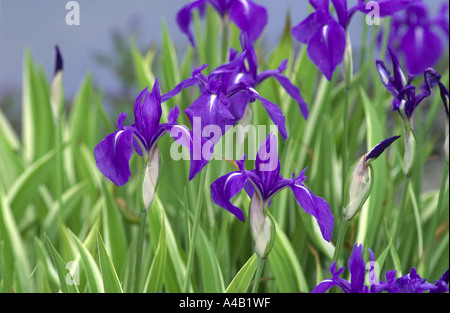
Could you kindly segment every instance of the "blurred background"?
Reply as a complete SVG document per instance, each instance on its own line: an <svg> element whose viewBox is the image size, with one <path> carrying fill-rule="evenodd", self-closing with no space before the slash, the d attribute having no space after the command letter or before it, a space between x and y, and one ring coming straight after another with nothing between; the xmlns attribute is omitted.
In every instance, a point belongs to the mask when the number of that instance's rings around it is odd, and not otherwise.
<svg viewBox="0 0 450 313"><path fill-rule="evenodd" d="M137 93L130 52L130 40L134 37L139 48L143 53L153 44L159 44L161 36L161 23L164 19L180 55L189 44L187 38L176 25L175 18L177 12L189 0L78 0L80 11L80 25L66 25L66 15L71 11L66 8L67 0L0 0L0 107L13 124L17 126L20 120L22 69L25 49L30 49L33 59L42 66L50 79L54 69L55 44L59 45L64 59L64 84L66 101L70 103L86 73L92 73L94 84L104 94L104 103L109 106L128 101L131 106ZM290 19L292 27L308 16L309 5L307 0L253 0L267 8L269 20L262 37L262 46L269 51L276 46L283 32L287 15ZM350 23L350 32L355 56L360 45L361 29L357 23ZM442 2L437 0L425 0L429 6L431 14L435 14ZM357 0L349 0L349 6ZM354 18L365 18L361 15ZM294 41L299 48L299 43Z"/></svg>

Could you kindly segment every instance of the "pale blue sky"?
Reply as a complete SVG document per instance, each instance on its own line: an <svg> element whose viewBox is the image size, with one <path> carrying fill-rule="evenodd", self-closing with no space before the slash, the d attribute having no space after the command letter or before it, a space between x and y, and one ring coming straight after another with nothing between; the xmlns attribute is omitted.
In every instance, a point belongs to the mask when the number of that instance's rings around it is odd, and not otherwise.
<svg viewBox="0 0 450 313"><path fill-rule="evenodd" d="M52 73L54 64L54 47L57 43L62 50L65 63L64 82L67 96L73 96L79 84L87 71L92 72L96 85L106 90L114 86L117 82L110 71L97 65L92 58L93 51L106 52L111 51L111 33L114 29L123 31L135 19L139 20L142 26L141 35L141 45L160 40L160 27L162 18L166 20L170 32L178 47L182 47L188 44L187 38L180 32L175 23L176 11L189 1L182 0L78 0L80 8L80 26L68 26L65 21L67 0L0 0L0 94L6 87L21 86L23 55L26 46L31 49L34 60L44 66L49 77ZM268 46L274 46L283 29L286 13L290 14L292 23L295 25L307 16L308 4L307 0L252 0L265 6L269 13L269 21L264 34ZM361 27L351 29L352 40L356 45ZM436 8L441 0L426 0Z"/></svg>

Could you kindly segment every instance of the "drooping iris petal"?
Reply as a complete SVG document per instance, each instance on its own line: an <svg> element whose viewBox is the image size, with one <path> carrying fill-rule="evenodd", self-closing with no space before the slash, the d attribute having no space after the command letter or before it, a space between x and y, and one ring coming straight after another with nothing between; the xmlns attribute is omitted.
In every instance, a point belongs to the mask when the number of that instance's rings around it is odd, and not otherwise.
<svg viewBox="0 0 450 313"><path fill-rule="evenodd" d="M230 18L241 30L248 33L249 37L252 41L256 40L261 34L264 28L267 23L267 11L264 7L253 2L249 0L235 0L231 1L229 10Z"/></svg>
<svg viewBox="0 0 450 313"><path fill-rule="evenodd" d="M247 176L240 172L233 172L221 177L215 181L211 185L211 196L213 201L218 205L227 210L238 218L242 221L245 221L245 217L241 209L232 204L230 200L242 190L247 180Z"/></svg>
<svg viewBox="0 0 450 313"><path fill-rule="evenodd" d="M179 144L185 147L189 150L190 156L190 165L189 180L192 180L206 165L212 157L212 150L213 146L211 143L200 136L194 133L184 125L168 125L167 128L172 138Z"/></svg>
<svg viewBox="0 0 450 313"><path fill-rule="evenodd" d="M180 93L183 89L198 85L198 84L202 82L197 78L195 77L191 77L186 79L181 82L174 88L165 94L161 96L161 101L164 102L175 96ZM203 67L204 68L207 66Z"/></svg>
<svg viewBox="0 0 450 313"><path fill-rule="evenodd" d="M307 44L313 36L320 28L324 22L318 19L318 13L313 12L304 20L300 23L292 28L291 33L295 39L302 43Z"/></svg>
<svg viewBox="0 0 450 313"><path fill-rule="evenodd" d="M185 33L188 37L191 44L195 47L195 41L192 32L190 28L192 11L204 5L206 0L199 0L191 2L185 6L177 13L176 20L178 25L183 33Z"/></svg>
<svg viewBox="0 0 450 313"><path fill-rule="evenodd" d="M423 78L423 82L421 86L420 87L421 93L417 95L414 95L414 107L411 109L413 110L419 105L422 100L430 96L431 96L432 88L434 88L439 82L440 84L441 75L438 73L432 68L428 68L424 71Z"/></svg>
<svg viewBox="0 0 450 313"><path fill-rule="evenodd" d="M317 221L323 237L325 240L329 241L331 240L334 224L334 218L332 214L329 206L327 202L323 199L315 195L301 183L297 182L292 182L288 185L293 192L297 202L304 211L309 214L313 216Z"/></svg>
<svg viewBox="0 0 450 313"><path fill-rule="evenodd" d="M315 64L328 80L331 80L335 68L342 62L346 46L346 36L345 29L338 23L331 20L329 24L321 26L317 32L312 36L308 44L307 51L310 60Z"/></svg>
<svg viewBox="0 0 450 313"><path fill-rule="evenodd" d="M285 117L281 110L278 106L266 99L260 96L257 92L257 91L252 88L248 89L248 90L250 94L251 92L251 97L255 98L261 101L262 104L266 110L269 116L275 125L277 126L280 133L283 139L286 140L287 138L287 132L285 124Z"/></svg>
<svg viewBox="0 0 450 313"><path fill-rule="evenodd" d="M125 130L120 129L104 138L94 149L96 163L98 168L102 174L118 186L125 185L131 175L129 163L133 153L133 130L129 128Z"/></svg>
<svg viewBox="0 0 450 313"><path fill-rule="evenodd" d="M284 60L279 66L278 70L268 70L264 71L257 75L256 84L258 84L270 77L274 77L282 86L291 97L298 103L300 111L305 119L307 119L309 114L307 103L303 99L298 88L299 87L294 86L290 80L285 76L281 74L285 69L287 60Z"/></svg>

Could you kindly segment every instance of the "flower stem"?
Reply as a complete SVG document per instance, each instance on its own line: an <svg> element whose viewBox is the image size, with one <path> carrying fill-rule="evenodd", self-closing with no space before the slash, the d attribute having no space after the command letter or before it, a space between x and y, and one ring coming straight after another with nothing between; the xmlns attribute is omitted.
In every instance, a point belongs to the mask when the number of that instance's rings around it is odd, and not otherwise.
<svg viewBox="0 0 450 313"><path fill-rule="evenodd" d="M257 293L258 291L261 278L265 263L266 258L258 258L258 262L256 271L253 285L252 289L252 293Z"/></svg>
<svg viewBox="0 0 450 313"><path fill-rule="evenodd" d="M56 188L56 194L58 206L58 211L60 215L62 211L62 196L64 180L63 173L63 131L61 123L60 124L59 120L55 122L56 134L55 138L56 142L56 162L58 181Z"/></svg>
<svg viewBox="0 0 450 313"><path fill-rule="evenodd" d="M206 175L207 165L201 173L199 188L197 200L195 210L194 223L190 240L186 270L186 275L183 287L183 292L187 293L188 292L191 273L192 272L193 260L195 248L196 243L200 217L202 206L204 190L205 179Z"/></svg>
<svg viewBox="0 0 450 313"><path fill-rule="evenodd" d="M341 224L339 231L338 238L336 245L336 246L333 257L333 261L337 263L339 259L340 253L341 252L345 237L346 232L349 222L347 219L343 218Z"/></svg>
<svg viewBox="0 0 450 313"><path fill-rule="evenodd" d="M135 292L139 292L140 288L141 267L142 263L143 247L145 233L147 216L148 211L146 210L142 210L140 216L140 223L138 237L137 253L136 262L136 267L135 288Z"/></svg>
<svg viewBox="0 0 450 313"><path fill-rule="evenodd" d="M345 194L344 196L345 188L345 178L347 174L347 156L348 150L347 152L348 130L348 118L349 104L349 100L350 88L346 88L345 91L344 112L343 127L343 136L342 157L342 186L341 190L342 200L342 206L344 206L344 202Z"/></svg>
<svg viewBox="0 0 450 313"><path fill-rule="evenodd" d="M405 215L404 214L406 207L408 195L408 187L410 183L410 176L409 176L405 174L404 178L402 194L400 206L399 211L398 209L397 214L394 225L394 230L392 233L393 235L392 237L395 241L398 235L398 234L400 222L401 217Z"/></svg>

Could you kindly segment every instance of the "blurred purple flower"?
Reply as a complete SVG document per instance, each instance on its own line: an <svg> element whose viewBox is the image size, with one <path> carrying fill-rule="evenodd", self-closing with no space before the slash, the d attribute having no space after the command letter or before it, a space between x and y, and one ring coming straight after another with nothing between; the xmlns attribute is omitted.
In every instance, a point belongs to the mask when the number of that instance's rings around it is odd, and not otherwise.
<svg viewBox="0 0 450 313"><path fill-rule="evenodd" d="M312 293L323 293L336 286L346 293L378 293L382 292L393 293L421 293L428 291L431 293L444 293L449 291L449 272L448 270L441 276L439 280L434 283L427 283L425 279L421 278L416 271L415 268L411 268L410 273L396 279L396 270L386 272L386 281L378 281L375 265L376 264L373 252L369 248L370 258L370 263L366 264L363 259L363 246L355 243L350 257L348 261L348 265L351 277L349 281L339 277L344 272L344 267L336 270L337 266L335 261L330 267L332 278L320 282L312 291ZM370 286L365 286L366 267L369 271L369 276Z"/></svg>
<svg viewBox="0 0 450 313"><path fill-rule="evenodd" d="M256 194L263 207L267 208L270 204L271 199L280 191L285 188L289 187L293 192L297 202L305 212L315 217L318 223L324 239L330 242L334 224L334 219L329 206L325 200L313 194L303 183L306 179L305 172L305 168L296 178L294 173L292 179L284 179L280 174L280 162L276 151L277 147L276 137L272 133L260 147L255 162L255 169L247 171L244 166L245 156L241 161L237 161L239 171L232 172L217 179L211 185L211 196L214 203L230 212L242 221L245 220L243 211L231 203L231 199L244 188L251 199Z"/></svg>
<svg viewBox="0 0 450 313"><path fill-rule="evenodd" d="M351 276L350 282L344 279L339 277L344 272L344 267L343 267L336 271L337 265L335 261L330 267L330 271L333 278L327 279L319 283L312 291L312 293L323 293L335 286L339 287L344 293L367 293L371 292L368 286L364 285L366 269L366 264L363 259L363 246L361 245L355 244L350 257L348 261L348 265ZM369 248L371 259L371 263L375 261L373 253Z"/></svg>
<svg viewBox="0 0 450 313"><path fill-rule="evenodd" d="M334 70L343 60L347 42L346 32L349 24L354 13L358 11L368 14L371 10L371 6L363 0L358 0L358 3L349 9L347 7L347 0L331 0L337 13L337 20L331 13L329 9L329 0L309 0L315 11L300 23L292 28L292 35L300 42L308 45L307 52L310 59L325 76L329 80L331 80ZM410 4L421 0L385 0L383 1L378 1L380 18L392 15L404 9Z"/></svg>
<svg viewBox="0 0 450 313"><path fill-rule="evenodd" d="M204 12L205 5L209 4L223 17L229 15L230 19L243 31L247 32L251 40L256 40L261 34L267 22L267 12L264 7L255 3L250 0L197 0L191 2L178 11L176 19L181 31L187 35L193 47L195 45L195 41L192 32L190 28L192 11L196 9L200 9L200 13Z"/></svg>
<svg viewBox="0 0 450 313"><path fill-rule="evenodd" d="M422 73L426 68L434 66L440 59L444 51L444 43L439 33L441 30L447 39L449 35L449 21L448 16L449 5L446 0L441 6L435 17L430 17L427 6L424 2L408 6L404 12L393 15L390 37L389 38L390 46L403 53L409 73L414 74Z"/></svg>
<svg viewBox="0 0 450 313"><path fill-rule="evenodd" d="M373 287L373 292L380 292L384 291L390 293L423 293L428 290L431 293L443 293L448 292L449 288L448 287L449 280L448 273L448 269L446 272L439 280L434 283L428 283L426 279L420 277L415 268L413 267L408 274L405 275L396 279L396 271L388 271L386 274L386 282L382 282L378 285Z"/></svg>
<svg viewBox="0 0 450 313"><path fill-rule="evenodd" d="M393 96L392 107L393 105L393 111L398 111L401 115L405 114L408 119L410 119L414 111L423 100L431 95L431 90L439 81L441 77L433 68L427 68L424 73L423 83L420 88L420 93L416 95L416 88L412 83L414 76L410 75L406 77L400 65L397 57L393 51L388 48L393 65L393 76L387 68L385 64L382 60L376 60L376 63L380 78L386 88Z"/></svg>

